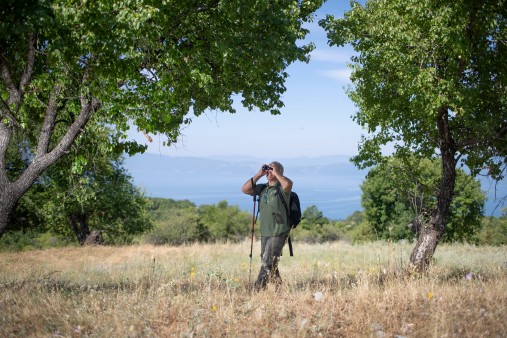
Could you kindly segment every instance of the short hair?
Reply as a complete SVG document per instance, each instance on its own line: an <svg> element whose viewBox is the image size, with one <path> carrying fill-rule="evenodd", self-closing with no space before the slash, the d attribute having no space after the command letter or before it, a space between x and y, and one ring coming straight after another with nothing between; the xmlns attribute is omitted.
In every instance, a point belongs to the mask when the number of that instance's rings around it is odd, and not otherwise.
<svg viewBox="0 0 507 338"><path fill-rule="evenodd" d="M282 164L276 161L272 161L271 164L272 165L276 165L278 168L281 175L282 173L282 176L284 172L284 168Z"/></svg>

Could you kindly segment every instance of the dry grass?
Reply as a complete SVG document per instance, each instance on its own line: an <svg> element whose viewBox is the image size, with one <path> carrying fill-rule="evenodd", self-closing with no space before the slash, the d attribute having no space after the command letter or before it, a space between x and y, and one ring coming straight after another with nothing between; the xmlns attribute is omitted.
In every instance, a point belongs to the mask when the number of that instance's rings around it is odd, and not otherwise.
<svg viewBox="0 0 507 338"><path fill-rule="evenodd" d="M440 245L435 256L435 262L428 274L417 278L406 278L401 268L406 265L412 245L379 243L352 246L342 242L322 245L295 244L295 257L283 256L280 268L284 283L281 289L251 293L249 286L250 243L246 241L238 244L196 245L177 247L133 246L125 247L89 247L0 254L0 337L322 337L502 337L507 335L507 248L479 247L464 245ZM259 266L259 243L255 243L252 270L252 282L256 277Z"/></svg>

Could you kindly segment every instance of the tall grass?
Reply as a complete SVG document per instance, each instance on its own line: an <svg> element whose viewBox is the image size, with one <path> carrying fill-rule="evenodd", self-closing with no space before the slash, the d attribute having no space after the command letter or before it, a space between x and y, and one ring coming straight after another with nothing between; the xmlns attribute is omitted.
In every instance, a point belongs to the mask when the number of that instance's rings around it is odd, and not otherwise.
<svg viewBox="0 0 507 338"><path fill-rule="evenodd" d="M64 248L29 252L0 254L0 337L321 337L504 337L507 333L507 247L478 247L466 245L439 245L434 262L426 275L408 278L403 272L413 244L372 243L361 245L352 245L341 242L317 245L295 243L295 256L290 258L287 251L279 264L284 283L278 291L271 287L261 292L252 292L249 285L250 257L250 243L246 241L238 244L192 245L178 247L150 246ZM259 243L255 243L251 280L255 280L259 267Z"/></svg>

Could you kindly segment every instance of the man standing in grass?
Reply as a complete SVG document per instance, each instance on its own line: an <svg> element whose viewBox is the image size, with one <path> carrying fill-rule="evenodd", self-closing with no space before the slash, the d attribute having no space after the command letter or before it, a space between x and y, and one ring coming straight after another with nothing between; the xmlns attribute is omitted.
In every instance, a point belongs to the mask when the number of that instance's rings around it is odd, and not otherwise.
<svg viewBox="0 0 507 338"><path fill-rule="evenodd" d="M268 282L273 282L278 286L282 283L278 268L278 262L281 255L283 247L287 240L289 234L290 228L288 216L284 205L282 199L289 205L290 193L292 188L293 182L288 178L283 175L284 169L280 162L273 161L269 165L263 164L258 172L242 186L242 192L246 194L260 196L259 203L259 207L261 231L261 268L255 286L257 290L264 289ZM265 175L268 181L268 183L256 184L257 181Z"/></svg>

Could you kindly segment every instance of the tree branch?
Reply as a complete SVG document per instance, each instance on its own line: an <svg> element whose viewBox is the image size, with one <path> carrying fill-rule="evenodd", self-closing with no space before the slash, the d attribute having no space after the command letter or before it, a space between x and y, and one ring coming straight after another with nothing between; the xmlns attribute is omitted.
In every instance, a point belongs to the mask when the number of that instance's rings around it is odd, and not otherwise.
<svg viewBox="0 0 507 338"><path fill-rule="evenodd" d="M26 59L26 67L20 79L18 88L12 78L10 68L5 58L1 57L4 51L0 50L0 75L4 82L9 93L9 97L7 101L1 99L2 103L5 107L5 109L0 109L1 114L9 119L14 124L18 124L14 114L11 109L11 105L16 104L16 111L21 104L24 87L30 82L33 71L33 67L35 62L36 47L35 49L36 36L33 32L29 34L29 38L28 51Z"/></svg>
<svg viewBox="0 0 507 338"><path fill-rule="evenodd" d="M18 122L16 118L12 113L7 102L1 98L0 98L2 105L6 108L4 109L0 107L0 116L1 118L5 117L9 120L10 120L13 125L18 125Z"/></svg>
<svg viewBox="0 0 507 338"><path fill-rule="evenodd" d="M82 132L93 112L99 108L100 104L96 98L86 99L82 98L81 100L84 104L77 118L69 128L67 132L57 145L57 146L50 151L40 156L36 156L32 162L19 178L13 184L13 191L15 191L18 199L25 193L33 183L48 167L52 165L63 156L64 156L77 137Z"/></svg>
<svg viewBox="0 0 507 338"><path fill-rule="evenodd" d="M50 139L54 129L57 112L57 108L58 97L62 89L61 85L54 86L54 88L49 98L49 103L47 107L45 116L43 124L40 132L36 155L37 156L41 156L47 153Z"/></svg>
<svg viewBox="0 0 507 338"><path fill-rule="evenodd" d="M4 82L9 93L9 97L7 101L7 105L9 106L14 103L19 103L21 96L14 83L12 79L10 70L9 66L4 58L0 56L0 75ZM2 55L4 51L0 50L0 55Z"/></svg>
<svg viewBox="0 0 507 338"><path fill-rule="evenodd" d="M56 118L58 97L63 89L60 85L57 85L50 96L43 126L39 139L40 143L37 150L37 155L28 167L14 183L13 191L19 194L18 199L22 196L39 176L50 166L67 153L71 146L79 135L84 129L90 118L92 113L99 108L100 103L97 98L88 96L81 94L80 98L81 108L80 113L68 129L66 133L52 150L48 152L48 146ZM91 65L87 64L82 77L81 84L84 88L86 86L91 72ZM96 59L93 55L91 59Z"/></svg>
<svg viewBox="0 0 507 338"><path fill-rule="evenodd" d="M36 47L35 49L36 37L33 32L29 34L29 42L26 67L21 77L18 89L19 93L24 93L24 88L31 80L32 75L33 71L33 67L35 62Z"/></svg>
<svg viewBox="0 0 507 338"><path fill-rule="evenodd" d="M80 112L76 119L70 127L65 135L60 141L59 144L48 154L55 153L61 156L69 149L71 145L77 137L84 129L92 113L98 109L100 105L98 99L94 98L88 99L82 98L80 102L84 103Z"/></svg>
<svg viewBox="0 0 507 338"><path fill-rule="evenodd" d="M6 168L6 154L7 150L12 134L11 129L4 123L0 121L0 189L7 187L8 181L7 173Z"/></svg>

